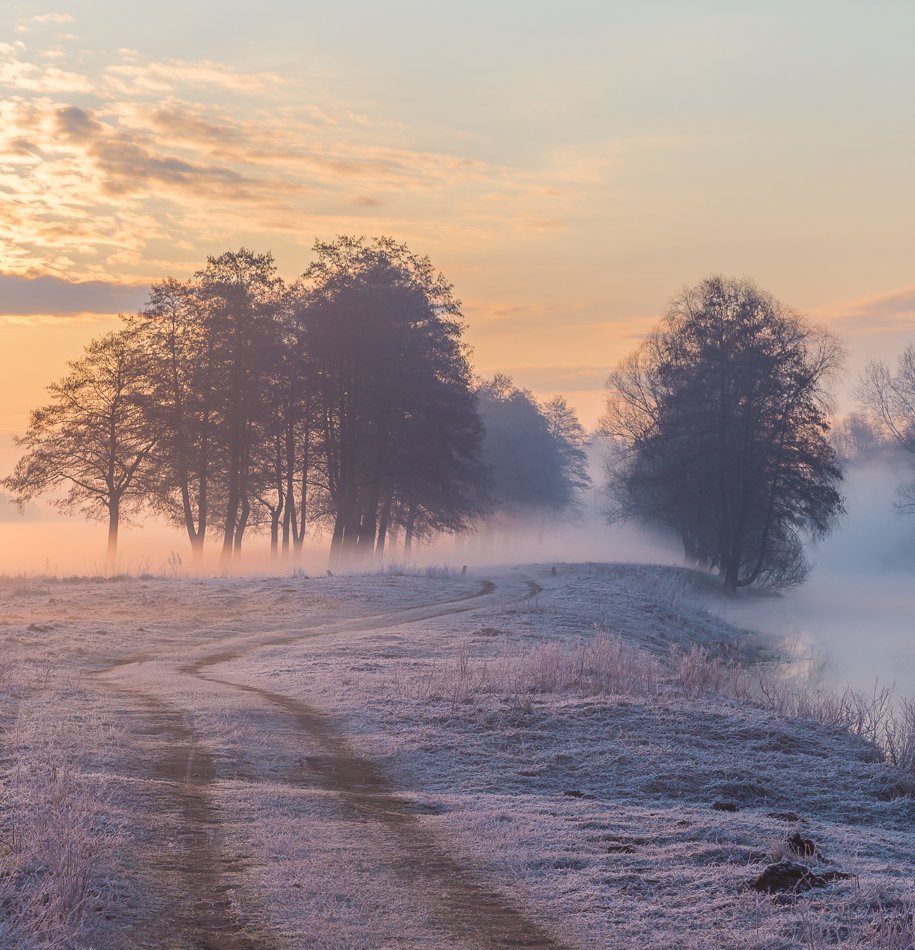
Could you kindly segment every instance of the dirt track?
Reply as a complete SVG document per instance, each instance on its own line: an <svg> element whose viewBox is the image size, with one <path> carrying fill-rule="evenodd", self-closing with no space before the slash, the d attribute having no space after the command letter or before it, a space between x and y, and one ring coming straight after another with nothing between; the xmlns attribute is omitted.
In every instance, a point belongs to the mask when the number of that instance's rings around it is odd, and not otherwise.
<svg viewBox="0 0 915 950"><path fill-rule="evenodd" d="M230 635L211 639L189 660L186 650L147 651L121 660L95 676L98 685L121 696L135 726L146 735L147 772L155 787L153 809L176 816L177 825L158 848L154 834L148 842L154 880L162 890L153 902L157 917L134 930L134 947L237 949L309 946L308 935L290 941L270 929L266 907L240 903L234 894L246 860L229 838L212 791L222 769L237 779L246 769L241 763L219 763L193 726L193 708L178 708L167 685L174 677L192 678L225 696L225 710L236 709L230 697L242 694L257 705L263 753L293 726L317 753L306 757L305 768L289 770L282 778L290 786L321 789L337 798L339 806L360 820L381 826L393 847L384 857L384 870L408 887L421 887L434 905L426 909L436 946L560 948L561 944L502 894L483 883L449 853L448 843L422 825L411 805L377 765L358 754L344 726L323 711L290 696L218 676L218 667L264 648L289 645L331 633L391 628L475 610L496 592L494 583L485 580L476 592L451 601L391 609L372 616L315 625L295 633ZM139 686L131 675L139 664L155 663L158 673ZM536 596L540 587L529 581L529 596Z"/></svg>

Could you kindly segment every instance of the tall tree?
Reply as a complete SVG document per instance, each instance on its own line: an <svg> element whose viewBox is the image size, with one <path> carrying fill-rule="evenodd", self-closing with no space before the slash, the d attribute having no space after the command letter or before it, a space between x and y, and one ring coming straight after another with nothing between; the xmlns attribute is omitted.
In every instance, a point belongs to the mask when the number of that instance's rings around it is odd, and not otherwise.
<svg viewBox="0 0 915 950"><path fill-rule="evenodd" d="M213 485L218 476L216 461L218 442L217 384L216 365L218 345L207 307L195 282L180 282L170 278L153 285L148 302L138 314L128 317L128 324L147 357L146 364L150 414L161 436L152 457L153 475L148 481L148 500L154 508L187 532L194 562L199 565L210 521Z"/></svg>
<svg viewBox="0 0 915 950"><path fill-rule="evenodd" d="M676 297L659 329L610 376L605 431L629 449L611 473L611 489L620 503L617 513L665 524L681 534L687 556L720 570L729 591L761 580L780 587L801 581L805 572L799 532L823 535L843 510L838 487L842 475L830 440L824 381L840 364L841 350L833 337L813 327L750 282L713 277Z"/></svg>
<svg viewBox="0 0 915 950"><path fill-rule="evenodd" d="M562 503L562 508L573 508L578 505L580 494L591 486L591 480L586 449L588 443L586 431L563 396L556 396L542 405L542 411L547 423L548 430L558 450L563 477L563 483L567 499Z"/></svg>
<svg viewBox="0 0 915 950"><path fill-rule="evenodd" d="M383 544L392 512L406 510L405 518L414 526L420 510L433 520L450 508L450 523L460 516L461 507L474 504L466 484L482 477L478 451L482 434L471 389L460 307L447 280L427 260L389 238L365 239L342 236L333 242L315 244L316 260L305 274L300 316L312 369L319 415L326 489L333 515L332 560L367 562Z"/></svg>
<svg viewBox="0 0 915 950"><path fill-rule="evenodd" d="M213 352L213 370L218 439L218 458L222 479L219 486L222 515L222 557L226 562L239 553L251 512L253 497L252 470L258 434L257 418L262 409L261 390L271 371L271 362L277 351L275 343L281 327L280 316L284 303L284 290L271 254L259 254L243 249L208 258L207 265L196 275L199 296L204 305Z"/></svg>
<svg viewBox="0 0 915 950"><path fill-rule="evenodd" d="M303 328L291 308L287 308L278 324L267 372L261 384L260 410L254 418L258 431L252 467L252 492L259 506L265 510L269 519L272 557L279 556L281 541L283 556L300 553L313 506L321 496L315 449L317 438L312 365L305 345Z"/></svg>
<svg viewBox="0 0 915 950"><path fill-rule="evenodd" d="M64 488L67 493L51 502L62 509L79 509L90 517L107 519L108 526L107 560L110 569L116 564L119 527L130 505L140 501L144 493L144 467L157 440L157 431L148 414L148 394L145 388L144 358L131 332L113 332L91 342L80 359L70 363L70 373L49 387L50 402L33 412L27 432L15 442L25 450L14 471L2 484L14 493L20 506L41 494Z"/></svg>

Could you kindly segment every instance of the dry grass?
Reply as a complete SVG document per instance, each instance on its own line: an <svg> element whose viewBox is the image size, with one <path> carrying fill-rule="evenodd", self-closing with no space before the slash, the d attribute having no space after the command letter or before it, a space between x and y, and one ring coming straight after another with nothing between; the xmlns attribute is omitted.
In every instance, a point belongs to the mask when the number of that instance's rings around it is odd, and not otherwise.
<svg viewBox="0 0 915 950"><path fill-rule="evenodd" d="M405 677L399 669L395 673L395 689L402 694L433 702L446 701L451 717L481 697L496 695L511 713L525 715L531 713L539 696L566 694L582 696L613 695L641 698L675 695L687 698L716 697L753 704L787 719L808 720L862 737L909 779L915 779L915 701L897 697L894 688L876 685L870 694L849 688L839 691L816 689L799 684L770 668L750 668L724 658L697 644L686 650L673 647L666 661L620 636L600 629L593 636L569 642L551 641L501 656L474 656L471 641L464 642L450 660L421 667Z"/></svg>
<svg viewBox="0 0 915 950"><path fill-rule="evenodd" d="M23 667L4 676L4 699L12 712L4 738L4 755L0 784L0 942L4 948L63 948L92 946L91 932L109 903L108 884L123 834L114 818L105 788L80 766L90 755L97 723L81 721L72 686L58 682L49 667Z"/></svg>

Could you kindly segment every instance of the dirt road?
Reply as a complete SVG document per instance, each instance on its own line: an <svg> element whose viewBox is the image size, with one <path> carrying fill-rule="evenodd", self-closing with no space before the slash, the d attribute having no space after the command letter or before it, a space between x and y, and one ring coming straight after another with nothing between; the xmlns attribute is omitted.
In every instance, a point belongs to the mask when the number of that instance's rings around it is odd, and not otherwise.
<svg viewBox="0 0 915 950"><path fill-rule="evenodd" d="M265 649L296 645L328 635L354 631L394 629L480 609L496 596L496 584L483 580L478 589L458 598L414 606L395 606L369 616L351 617L280 632L198 635L190 657L186 648L148 646L93 675L96 685L121 699L135 739L124 753L136 760L124 765L146 775L151 793L149 812L167 817L159 834L148 828L143 845L150 864L148 881L158 892L149 904L155 911L151 919L139 920L131 938L135 947L194 948L209 950L313 946L309 934L281 934L270 923L270 908L243 884L250 857L233 840L213 790L221 779L248 780L254 789L267 775L260 761L229 761L214 754L203 731L195 725L199 709L181 696L194 696L195 683L206 689L206 706L224 710L224 726L231 729L233 715L248 719L256 713L261 762L272 762L288 744L290 727L300 735L306 754L302 766L285 769L279 780L292 787L321 790L337 801L337 808L357 821L381 828L389 848L381 862L394 887L419 888L426 897L427 935L411 935L412 945L496 948L501 947L555 948L562 944L501 892L483 881L450 853L449 842L423 825L411 802L377 764L361 755L347 729L347 724L297 698L221 675L219 667ZM527 596L535 596L540 588L528 581Z"/></svg>

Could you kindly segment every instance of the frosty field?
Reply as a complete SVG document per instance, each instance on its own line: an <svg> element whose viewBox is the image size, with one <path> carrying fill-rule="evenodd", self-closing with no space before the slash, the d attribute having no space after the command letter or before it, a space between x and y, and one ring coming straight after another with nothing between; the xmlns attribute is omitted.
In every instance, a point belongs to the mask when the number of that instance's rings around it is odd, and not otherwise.
<svg viewBox="0 0 915 950"><path fill-rule="evenodd" d="M454 573L445 569L342 577L49 579L0 579L0 684L3 718L0 943L3 947L321 948L438 947L675 948L912 947L915 879L915 740L902 714L887 714L885 699L808 694L781 678L759 639L719 618L716 595L701 579L677 570L620 565L562 565ZM768 893L747 886L782 858L809 868L819 886Z"/></svg>

